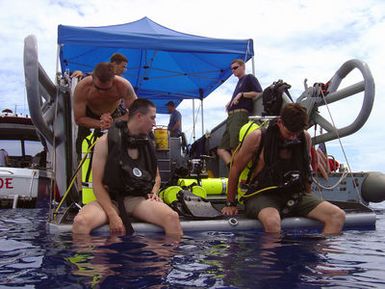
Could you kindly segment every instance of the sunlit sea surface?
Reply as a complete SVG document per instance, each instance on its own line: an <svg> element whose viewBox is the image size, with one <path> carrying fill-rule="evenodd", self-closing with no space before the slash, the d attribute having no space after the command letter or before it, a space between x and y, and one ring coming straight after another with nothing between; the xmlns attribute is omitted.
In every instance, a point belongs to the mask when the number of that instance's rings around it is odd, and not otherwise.
<svg viewBox="0 0 385 289"><path fill-rule="evenodd" d="M279 236L253 232L236 233L208 232L186 235L179 243L166 239L161 235L139 235L128 237L111 237L107 235L100 235L74 239L70 233L56 235L48 233L46 225L46 211L42 209L0 210L0 288L385 288L385 204L375 205L377 215L377 230L365 231L345 231L341 236L325 238L317 234L301 233L284 233Z"/></svg>

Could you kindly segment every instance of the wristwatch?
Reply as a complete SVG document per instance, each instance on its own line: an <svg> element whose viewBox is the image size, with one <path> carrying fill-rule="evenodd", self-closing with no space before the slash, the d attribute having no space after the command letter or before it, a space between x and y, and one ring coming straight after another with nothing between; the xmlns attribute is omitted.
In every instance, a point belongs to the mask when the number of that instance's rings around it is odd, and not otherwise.
<svg viewBox="0 0 385 289"><path fill-rule="evenodd" d="M237 201L231 201L233 202L227 201L226 200L225 206L228 207L236 207L237 205Z"/></svg>

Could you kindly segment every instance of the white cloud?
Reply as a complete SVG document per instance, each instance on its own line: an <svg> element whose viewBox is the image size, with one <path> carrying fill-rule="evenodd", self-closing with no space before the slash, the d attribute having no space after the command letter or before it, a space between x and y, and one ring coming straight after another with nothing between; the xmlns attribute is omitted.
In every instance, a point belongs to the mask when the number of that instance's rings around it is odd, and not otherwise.
<svg viewBox="0 0 385 289"><path fill-rule="evenodd" d="M256 74L263 87L278 79L283 79L292 85L292 94L296 99L303 90L303 79L308 78L310 83L329 80L337 69L348 59L357 58L367 62L373 74L376 84L376 99L372 114L362 130L351 136L343 139L349 152L353 152L352 167L356 169L371 169L384 171L385 161L380 156L384 146L385 132L380 126L384 121L385 102L381 100L385 93L383 72L385 65L385 52L382 38L385 33L385 1L330 0L296 1L254 1L250 0L237 2L227 0L197 1L177 1L119 0L107 2L102 0L84 1L16 0L12 1L0 1L1 16L0 49L0 80L2 84L0 91L1 109L6 106L23 110L25 103L23 64L23 39L29 34L35 34L38 40L40 61L52 79L55 74L56 64L56 54L57 26L61 24L77 26L98 26L124 23L134 21L146 16L163 25L172 29L187 33L219 38L254 39ZM233 77L220 88L205 99L205 129L211 129L226 117L223 108L230 98L236 81ZM345 125L353 121L362 101L362 96L355 96L332 106L333 114L338 125ZM188 132L192 131L191 101L184 101L179 108L184 116L183 125ZM158 123L166 124L169 116L159 116ZM197 124L197 134L200 135L200 124Z"/></svg>

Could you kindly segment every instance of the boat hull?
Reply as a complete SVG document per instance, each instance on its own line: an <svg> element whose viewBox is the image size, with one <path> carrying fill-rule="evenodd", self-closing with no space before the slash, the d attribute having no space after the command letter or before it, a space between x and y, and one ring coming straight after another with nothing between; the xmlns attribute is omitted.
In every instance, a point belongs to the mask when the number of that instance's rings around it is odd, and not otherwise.
<svg viewBox="0 0 385 289"><path fill-rule="evenodd" d="M249 219L243 216L237 216L232 218L225 218L209 220L191 220L181 219L181 225L185 234L189 233L206 231L227 232L252 231L263 231L263 227L259 221L254 219ZM344 230L375 230L376 214L372 211L367 211L365 212L361 212L347 213L344 226ZM306 218L300 217L291 217L289 218L283 218L281 225L283 231L321 231L322 225L320 222ZM161 227L154 225L141 222L133 222L133 227L136 232L141 234L156 233L162 233L163 231ZM50 222L48 224L49 232L54 234L68 232L72 232L72 224L57 224ZM109 232L109 227L106 225L94 230L95 233L104 233Z"/></svg>
<svg viewBox="0 0 385 289"><path fill-rule="evenodd" d="M0 167L0 208L25 208L48 207L49 201L49 197L51 190L51 186L52 174L45 170L22 168Z"/></svg>

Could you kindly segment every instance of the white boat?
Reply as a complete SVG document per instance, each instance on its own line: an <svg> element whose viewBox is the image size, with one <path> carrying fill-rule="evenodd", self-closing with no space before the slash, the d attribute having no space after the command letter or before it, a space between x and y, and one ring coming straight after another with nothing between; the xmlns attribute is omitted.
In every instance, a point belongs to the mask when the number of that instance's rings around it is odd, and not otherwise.
<svg viewBox="0 0 385 289"><path fill-rule="evenodd" d="M51 190L52 171L47 170L47 154L38 136L37 130L28 116L18 115L7 109L0 113L0 148L4 149L8 154L8 165L0 167L0 208L20 207L24 208L47 207Z"/></svg>

